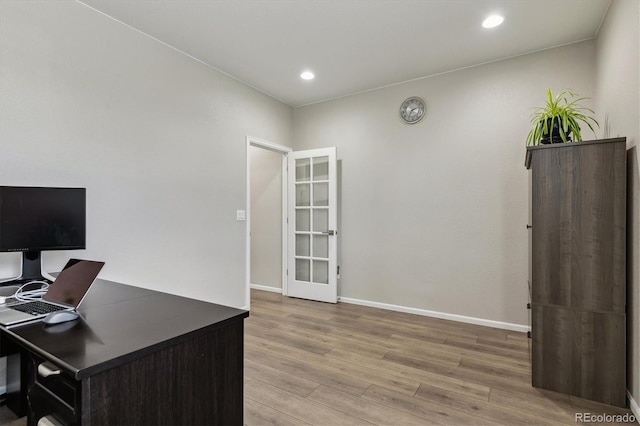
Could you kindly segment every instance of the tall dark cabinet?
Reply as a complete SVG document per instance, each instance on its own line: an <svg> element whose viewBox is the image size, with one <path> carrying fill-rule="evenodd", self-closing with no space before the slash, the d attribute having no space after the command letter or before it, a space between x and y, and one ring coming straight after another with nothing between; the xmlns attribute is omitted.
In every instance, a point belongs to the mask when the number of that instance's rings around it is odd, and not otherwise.
<svg viewBox="0 0 640 426"><path fill-rule="evenodd" d="M527 147L526 167L532 169L532 250L531 254L532 382L534 386L619 406L626 406L626 252L626 138L617 138L574 143Z"/></svg>

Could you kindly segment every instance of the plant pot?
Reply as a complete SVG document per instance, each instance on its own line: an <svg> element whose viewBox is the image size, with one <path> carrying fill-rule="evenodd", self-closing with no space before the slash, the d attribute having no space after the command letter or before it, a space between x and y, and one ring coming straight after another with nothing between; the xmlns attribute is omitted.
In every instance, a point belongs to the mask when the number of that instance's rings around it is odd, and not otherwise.
<svg viewBox="0 0 640 426"><path fill-rule="evenodd" d="M540 141L541 144L564 143L564 142L561 136L562 123L562 119L560 117L556 117L553 121L553 127L551 130L551 135L548 133L543 133L542 137ZM547 128L551 127L552 118L546 118ZM567 142L571 140L570 137L571 131L569 131L565 134ZM540 121L540 127L543 128L543 121Z"/></svg>

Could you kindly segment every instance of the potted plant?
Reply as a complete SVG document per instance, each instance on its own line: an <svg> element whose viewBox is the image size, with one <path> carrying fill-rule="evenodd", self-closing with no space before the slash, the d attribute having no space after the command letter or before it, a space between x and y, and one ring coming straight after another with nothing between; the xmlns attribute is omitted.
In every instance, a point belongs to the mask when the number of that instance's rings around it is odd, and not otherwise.
<svg viewBox="0 0 640 426"><path fill-rule="evenodd" d="M554 99L551 88L547 90L547 102L545 107L537 109L531 117L531 122L534 126L527 136L527 146L542 144L571 142L571 133L575 141L582 141L582 136L579 121L585 123L595 133L592 123L599 127L600 126L593 116L594 112L590 109L582 106L580 102L589 98L579 97L569 89L562 90Z"/></svg>

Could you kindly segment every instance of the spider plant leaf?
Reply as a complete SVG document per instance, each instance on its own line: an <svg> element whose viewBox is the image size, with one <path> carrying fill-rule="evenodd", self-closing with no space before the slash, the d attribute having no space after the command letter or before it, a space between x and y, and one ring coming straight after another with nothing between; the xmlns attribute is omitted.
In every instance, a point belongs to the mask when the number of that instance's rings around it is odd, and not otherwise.
<svg viewBox="0 0 640 426"><path fill-rule="evenodd" d="M560 136L563 142L568 142L567 134L573 133L576 141L583 139L579 122L584 122L595 133L593 126L599 127L599 122L592 116L595 114L593 110L580 104L589 98L580 96L568 88L562 90L554 97L552 90L549 88L546 94L546 99L545 106L541 108L536 108L531 116L531 123L533 127L530 131L527 137L527 145L538 145L543 137L553 138L553 130L557 124Z"/></svg>

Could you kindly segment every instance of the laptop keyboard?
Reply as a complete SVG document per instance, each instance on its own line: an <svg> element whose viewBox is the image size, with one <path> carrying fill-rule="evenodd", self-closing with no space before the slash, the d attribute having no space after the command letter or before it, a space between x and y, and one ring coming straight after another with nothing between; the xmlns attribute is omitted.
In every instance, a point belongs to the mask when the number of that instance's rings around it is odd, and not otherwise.
<svg viewBox="0 0 640 426"><path fill-rule="evenodd" d="M57 311L64 310L65 308L44 302L38 301L33 301L11 306L9 308L16 310L26 313L34 315L46 314Z"/></svg>

